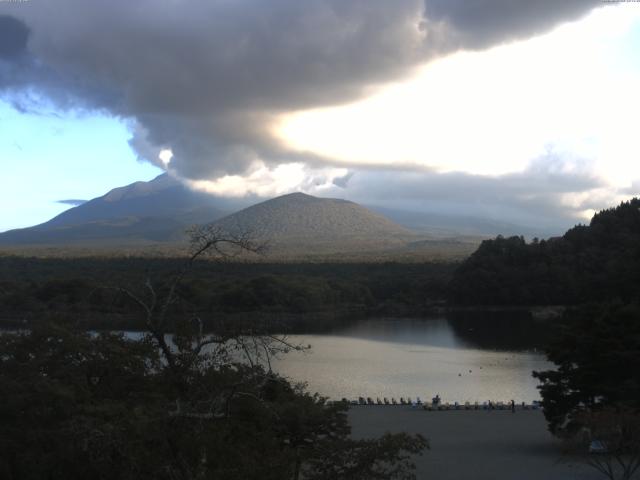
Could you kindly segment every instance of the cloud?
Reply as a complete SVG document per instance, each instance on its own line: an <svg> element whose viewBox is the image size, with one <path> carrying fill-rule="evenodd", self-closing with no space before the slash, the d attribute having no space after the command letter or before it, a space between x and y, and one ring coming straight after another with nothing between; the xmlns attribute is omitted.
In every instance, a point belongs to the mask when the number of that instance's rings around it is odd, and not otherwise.
<svg viewBox="0 0 640 480"><path fill-rule="evenodd" d="M575 18L589 10L602 5L602 0L564 0L560 2L556 0L519 1L513 0L426 0L425 14L428 19L428 24L434 22L438 23L443 22L451 29L450 40L467 49L483 49L493 45L533 36L547 31L560 21Z"/></svg>
<svg viewBox="0 0 640 480"><path fill-rule="evenodd" d="M618 193L622 195L631 196L636 196L640 197L640 180L633 180L629 186L619 189Z"/></svg>
<svg viewBox="0 0 640 480"><path fill-rule="evenodd" d="M0 15L0 59L9 60L14 59L24 54L26 50L27 40L29 36L29 30L25 23L9 15Z"/></svg>
<svg viewBox="0 0 640 480"><path fill-rule="evenodd" d="M477 49L531 35L586 13L600 2L568 0L559 5L554 1L478 0L470 3L457 0L278 0L193 1L155 0L90 2L83 0L44 0L17 4L0 3L0 40L7 40L0 54L0 91L22 105L45 99L63 108L97 109L132 121L132 144L141 158L157 164L160 149L172 149L171 169L183 178L212 180L251 173L259 161L272 170L280 164L302 162L320 166L334 163L331 158L291 151L271 132L281 113L307 108L338 104L359 98L385 83L404 78L425 62L462 48Z"/></svg>
<svg viewBox="0 0 640 480"><path fill-rule="evenodd" d="M460 172L438 173L427 171L411 172L377 170L356 171L350 178L346 188L335 187L316 191L324 196L340 196L364 204L421 212L456 215L473 216L554 229L559 232L585 218L585 211L594 208L594 203L601 209L619 201L609 192L605 181L592 172L590 163L550 153L535 160L522 172L494 176L478 175Z"/></svg>
<svg viewBox="0 0 640 480"><path fill-rule="evenodd" d="M332 180L333 185L337 186L341 188L347 188L349 182L355 173L354 171L349 171L343 176L338 177L333 179L333 182Z"/></svg>
<svg viewBox="0 0 640 480"><path fill-rule="evenodd" d="M336 184L336 179L343 179L349 175L348 171L343 168L318 168L310 167L302 163L293 163L281 164L272 168L261 162L256 162L248 173L241 175L228 175L212 181L208 180L187 180L186 183L192 188L217 195L234 197L245 196L257 197L256 202L260 198L271 197L297 191L321 192Z"/></svg>
<svg viewBox="0 0 640 480"><path fill-rule="evenodd" d="M66 199L62 200L57 200L56 203L64 204L65 205L76 206L81 205L87 202L87 200L75 199Z"/></svg>

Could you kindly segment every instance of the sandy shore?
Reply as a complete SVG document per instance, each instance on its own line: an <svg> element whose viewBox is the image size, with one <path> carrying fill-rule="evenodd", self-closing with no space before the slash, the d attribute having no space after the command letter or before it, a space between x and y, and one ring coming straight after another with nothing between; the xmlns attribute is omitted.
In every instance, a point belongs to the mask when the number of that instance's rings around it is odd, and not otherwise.
<svg viewBox="0 0 640 480"><path fill-rule="evenodd" d="M416 459L418 479L459 480L557 480L600 480L602 476L579 459L563 456L559 444L546 429L546 424L541 411L518 411L514 414L509 411L442 411L432 412L401 406L357 406L350 409L349 415L353 429L353 437L360 438L378 436L386 432L397 432L420 433L430 440L431 449Z"/></svg>

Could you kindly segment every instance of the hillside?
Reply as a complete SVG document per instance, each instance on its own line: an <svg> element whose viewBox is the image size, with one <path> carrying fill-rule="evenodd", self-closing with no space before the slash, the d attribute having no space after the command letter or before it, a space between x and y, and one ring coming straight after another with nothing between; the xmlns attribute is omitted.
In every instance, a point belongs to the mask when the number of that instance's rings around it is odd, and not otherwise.
<svg viewBox="0 0 640 480"><path fill-rule="evenodd" d="M457 304L529 305L572 304L615 298L625 301L638 300L640 295L640 199L635 198L616 207L596 213L588 226L579 225L569 230L561 237L527 243L522 237L498 238L486 241L457 269L450 286L450 299Z"/></svg>
<svg viewBox="0 0 640 480"><path fill-rule="evenodd" d="M220 199L202 193L194 192L164 173L149 182L136 182L128 186L116 188L102 196L65 211L47 222L33 227L14 230L0 234L0 245L58 244L120 244L179 241L183 238L183 230L191 224L211 222L225 215L231 206Z"/></svg>
<svg viewBox="0 0 640 480"><path fill-rule="evenodd" d="M407 239L414 237L412 232L404 228L356 203L339 199L319 198L301 193L291 193L252 206L217 221L216 224L228 231L234 232L243 231L251 232L260 239L267 240L272 248L306 248L310 246L325 251L366 248L383 248L406 244Z"/></svg>

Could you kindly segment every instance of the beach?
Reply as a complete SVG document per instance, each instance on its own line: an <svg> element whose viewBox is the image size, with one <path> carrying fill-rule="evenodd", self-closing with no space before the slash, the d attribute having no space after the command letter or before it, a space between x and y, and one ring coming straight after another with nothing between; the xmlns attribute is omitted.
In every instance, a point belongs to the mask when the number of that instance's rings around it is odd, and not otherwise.
<svg viewBox="0 0 640 480"><path fill-rule="evenodd" d="M579 458L563 454L560 442L547 431L543 413L539 410L517 410L514 414L509 410L470 410L428 411L407 406L367 406L351 406L349 413L354 438L366 438L379 436L387 432L420 433L428 439L432 448L416 459L417 479L460 480L596 480L604 477Z"/></svg>

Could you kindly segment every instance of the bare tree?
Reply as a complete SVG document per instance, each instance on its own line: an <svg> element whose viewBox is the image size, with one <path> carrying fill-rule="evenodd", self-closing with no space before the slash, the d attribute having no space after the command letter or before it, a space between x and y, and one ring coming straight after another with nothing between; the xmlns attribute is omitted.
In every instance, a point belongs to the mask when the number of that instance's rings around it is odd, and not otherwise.
<svg viewBox="0 0 640 480"><path fill-rule="evenodd" d="M267 246L256 241L250 232L230 233L213 224L192 227L188 232L190 239L190 253L182 266L162 289L156 287L152 278L147 275L142 292L137 293L126 287L116 287L120 292L135 302L143 311L145 324L150 338L159 348L179 393L186 392L189 376L200 369L225 365L240 361L249 365L253 376L261 375L264 382L273 380L271 359L276 355L294 350L303 350L310 347L292 344L283 333L278 335L261 328L233 325L220 319L214 322L212 330L205 333L202 320L199 315L173 317L171 323L174 328L172 339L168 338L171 309L180 299L179 287L199 259L206 257L219 261L225 261L246 253L261 254ZM176 400L176 415L184 415L206 417L224 416L229 414L230 402L236 397L253 395L243 390L243 384L227 385L214 395L205 395L207 400L199 403L198 407L190 405L188 409L185 400L179 396ZM251 383L255 386L255 378L251 378ZM201 412L204 405L206 412Z"/></svg>
<svg viewBox="0 0 640 480"><path fill-rule="evenodd" d="M631 480L640 467L640 413L624 407L609 407L601 410L588 412L583 415L580 420L586 428L590 435L593 447L587 460L587 464L594 468L609 480Z"/></svg>

